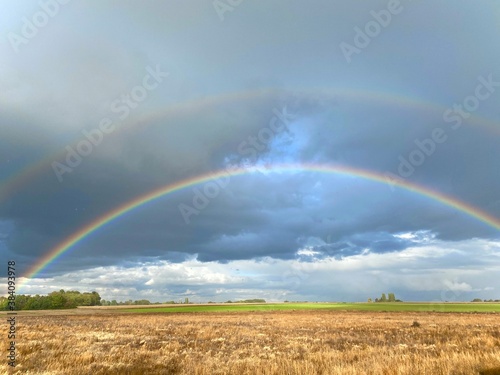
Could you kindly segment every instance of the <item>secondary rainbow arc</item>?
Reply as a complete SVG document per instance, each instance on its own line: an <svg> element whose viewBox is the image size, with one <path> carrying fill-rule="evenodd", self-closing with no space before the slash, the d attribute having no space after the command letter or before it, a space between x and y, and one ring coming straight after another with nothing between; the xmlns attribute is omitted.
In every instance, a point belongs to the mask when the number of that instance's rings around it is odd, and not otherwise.
<svg viewBox="0 0 500 375"><path fill-rule="evenodd" d="M203 107L217 105L231 101L251 99L262 95L277 96L285 92L271 87L266 89L250 90L220 94L173 104L166 108L139 119L132 118L127 120L119 125L120 131L142 124L149 124L171 115L179 115L191 112ZM327 96L377 102L389 104L426 111L433 110L442 112L448 108L443 105L425 101L420 98L414 98L399 94L361 89L339 88L320 88L297 89L289 90L289 94L297 93L309 95L314 94L323 94ZM67 150L63 149L32 164L26 166L0 182L0 202L5 200L14 192L23 186L27 185L31 178L45 172L50 168L52 162L62 160ZM500 132L499 124L491 120L476 115L472 115L467 121L477 124L496 133ZM72 144L74 148L83 137L78 137Z"/></svg>

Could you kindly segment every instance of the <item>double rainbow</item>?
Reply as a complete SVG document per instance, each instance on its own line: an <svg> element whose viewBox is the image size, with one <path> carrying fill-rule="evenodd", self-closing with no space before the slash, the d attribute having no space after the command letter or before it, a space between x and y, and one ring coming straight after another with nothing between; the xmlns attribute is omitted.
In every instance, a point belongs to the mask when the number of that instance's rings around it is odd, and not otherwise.
<svg viewBox="0 0 500 375"><path fill-rule="evenodd" d="M127 202L89 223L68 237L44 256L25 273L26 280L21 286L39 274L43 269L81 241L110 222L154 200L183 189L210 181L228 175L226 170L202 175L180 181L150 192ZM130 118L121 123L115 132L144 124L147 126L162 121L190 114L202 109L239 101L261 98L274 98L285 97L292 92L272 89L228 93L175 104L169 107L139 119ZM435 112L440 118L447 107L402 95L376 91L364 90L319 88L293 91L298 95L328 97L341 100L348 99L412 109L425 112ZM394 186L425 196L473 217L500 231L500 221L491 215L455 198L425 187L402 180L393 181ZM22 169L2 181L0 185L0 202L6 200L19 189L30 184L30 180L50 169L52 162L63 158L66 151L62 150ZM272 171L312 171L352 176L385 184L389 182L384 175L375 172L343 166L315 165L285 165L273 167ZM467 120L470 124L498 134L500 129L498 124L490 120L473 115ZM228 174L234 176L253 173L246 169L235 169ZM75 145L82 139L75 139Z"/></svg>

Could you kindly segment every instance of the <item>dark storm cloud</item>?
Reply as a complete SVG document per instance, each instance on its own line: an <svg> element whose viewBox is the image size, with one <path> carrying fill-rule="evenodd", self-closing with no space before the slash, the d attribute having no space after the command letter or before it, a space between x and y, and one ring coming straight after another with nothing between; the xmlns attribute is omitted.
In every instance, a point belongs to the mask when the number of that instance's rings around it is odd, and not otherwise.
<svg viewBox="0 0 500 375"><path fill-rule="evenodd" d="M473 238L498 240L498 231L457 210L417 194L359 178L303 172L293 174L265 173L265 166L283 163L337 164L397 175L402 159L407 160L440 127L446 136L405 179L452 196L500 218L499 128L483 126L474 117L499 118L497 87L456 130L442 117L446 110L474 95L480 76L500 81L500 52L485 43L496 31L493 6L435 4L431 13L425 5L401 1L403 10L348 63L339 46L341 42L354 43L355 27L363 28L373 17L370 12L387 8L387 2L353 3L321 1L306 4L302 2L243 3L221 21L211 2L177 3L123 3L119 18L112 7L103 3L90 7L74 0L16 55L8 44L0 44L0 83L4 89L0 95L0 157L2 181L48 155L54 155L37 173L3 197L0 208L2 250L21 258L24 270L81 227L124 203L160 187L236 164L261 168L263 172L231 177L228 185L186 224L178 204L192 205L195 188L203 192L204 184L177 192L138 209L109 224L79 243L44 273L48 276L119 265L138 273L133 281L118 279L111 285L128 292L138 282L137 290L147 291L155 275L141 276L134 264L169 261L179 268L195 259L217 268L211 261L227 264L270 258L290 263L302 258L312 268L331 258L338 261L367 254L374 259L429 245L427 241L468 241ZM112 117L116 128L59 182L50 163L67 163L67 146L74 146L106 116ZM113 103L141 83L148 68L158 66L170 75L122 120L111 109ZM286 126L264 142L259 136L279 111L291 114ZM262 288L284 288L284 265L274 273L266 271ZM248 287L233 275L228 280L214 275L204 280L209 289L202 293L217 294L218 282ZM180 293L200 281L182 282L187 273L180 272L171 290ZM3 34L19 28L15 21L30 10L19 8L2 30ZM464 265L464 259L448 257L449 264ZM321 282L311 277L311 284L303 284L304 292ZM450 13L463 21L460 25L450 21Z"/></svg>

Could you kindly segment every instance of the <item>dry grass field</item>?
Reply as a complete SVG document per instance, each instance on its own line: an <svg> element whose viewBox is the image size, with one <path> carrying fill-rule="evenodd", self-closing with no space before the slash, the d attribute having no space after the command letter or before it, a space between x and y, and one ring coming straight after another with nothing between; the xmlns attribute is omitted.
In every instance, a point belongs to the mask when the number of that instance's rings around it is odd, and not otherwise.
<svg viewBox="0 0 500 375"><path fill-rule="evenodd" d="M18 315L17 320L17 366L11 374L58 374L62 375L107 374L257 374L296 375L319 374L468 374L476 374L489 369L489 374L500 374L493 369L500 368L500 318L498 314L442 313L315 311L293 311L216 313L126 314L118 311L111 314L65 315ZM9 373L5 358L0 366L0 372ZM0 341L2 353L7 352L7 340Z"/></svg>

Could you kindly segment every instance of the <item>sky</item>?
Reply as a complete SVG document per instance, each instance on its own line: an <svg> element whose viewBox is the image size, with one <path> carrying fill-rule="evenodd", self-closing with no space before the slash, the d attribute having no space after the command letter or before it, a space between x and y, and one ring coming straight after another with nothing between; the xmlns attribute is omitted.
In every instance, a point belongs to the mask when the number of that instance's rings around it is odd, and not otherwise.
<svg viewBox="0 0 500 375"><path fill-rule="evenodd" d="M473 298L500 299L500 147L500 48L500 4L495 1L437 1L430 3L405 0L359 2L331 1L270 1L226 0L93 2L58 0L15 2L3 0L0 23L0 247L2 261L15 260L21 294L45 294L58 289L96 290L104 299L165 301L189 299L196 302L263 298L267 300L362 301L391 292L404 301L467 301ZM131 208L88 233L66 249L63 245L84 229L127 205ZM130 203L171 187L173 191L134 207ZM58 249L65 250L52 261L40 267Z"/></svg>

